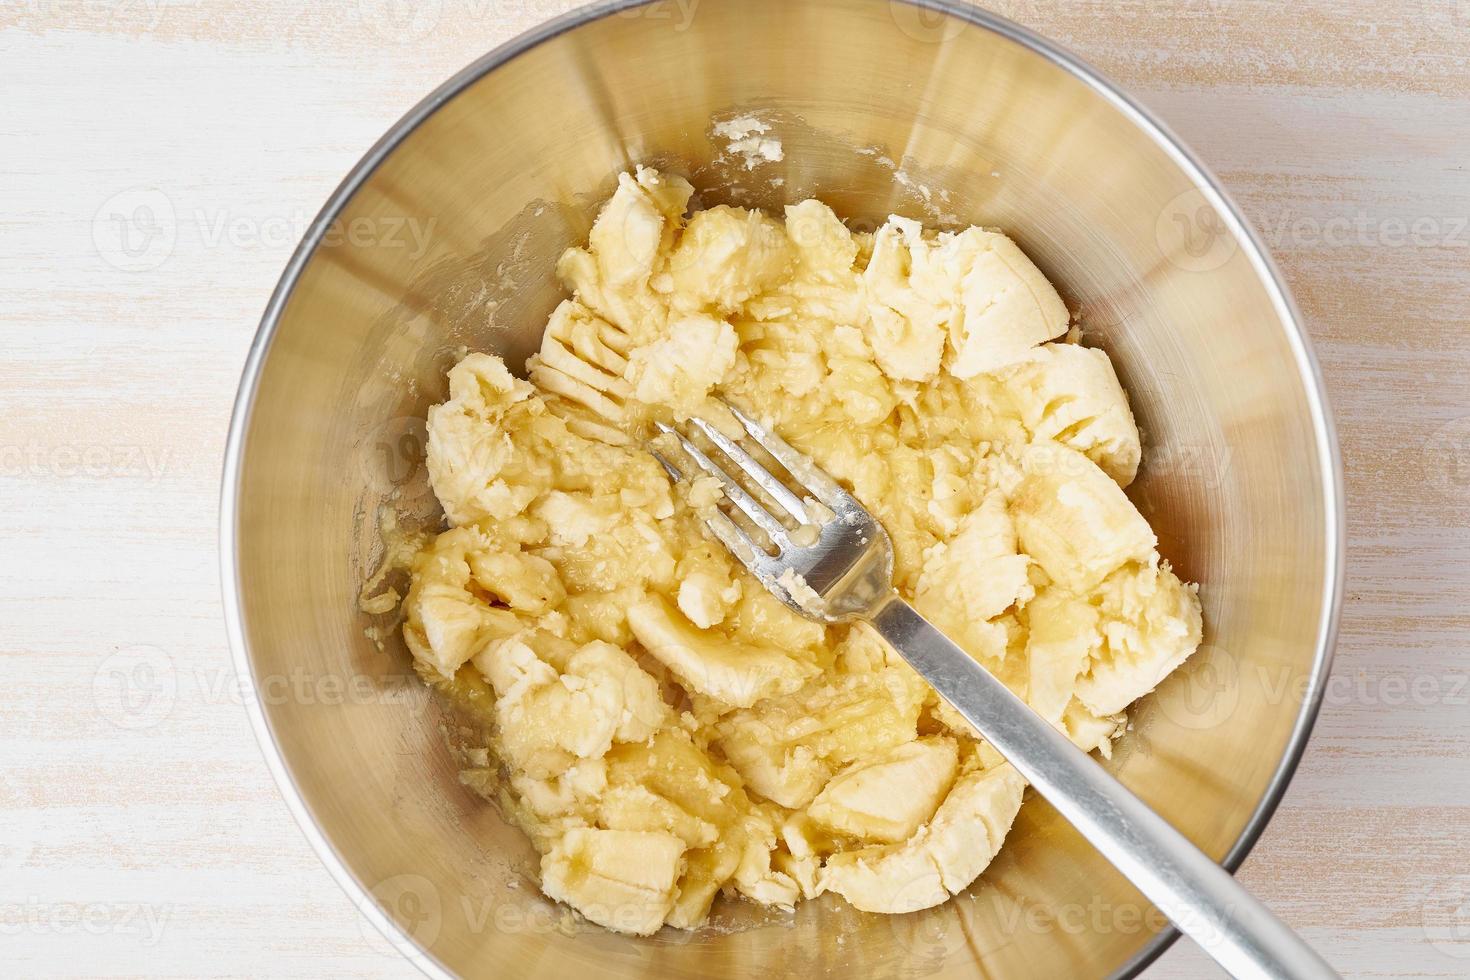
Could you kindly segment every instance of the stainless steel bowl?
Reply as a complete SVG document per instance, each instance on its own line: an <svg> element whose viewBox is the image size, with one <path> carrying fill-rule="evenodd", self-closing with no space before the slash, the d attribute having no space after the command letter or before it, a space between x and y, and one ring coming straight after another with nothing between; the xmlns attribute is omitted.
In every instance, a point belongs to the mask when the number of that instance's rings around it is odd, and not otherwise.
<svg viewBox="0 0 1470 980"><path fill-rule="evenodd" d="M558 252L581 237L619 170L647 162L689 174L705 202L772 206L817 195L859 226L899 211L936 223L999 225L1022 243L1117 364L1148 440L1144 472L1132 491L1182 575L1202 583L1207 647L1140 706L1109 767L1209 853L1234 867L1261 831L1304 747L1328 667L1340 594L1341 484L1322 386L1289 297L1259 243L1209 175L1157 122L1074 58L1006 21L959 4L845 0L667 0L598 5L552 22L490 53L441 87L393 128L335 192L283 275L245 367L223 473L222 550L227 616L236 658L255 681L254 724L285 797L331 873L398 945L432 975L641 977L1087 975L1136 972L1171 938L1139 896L1039 799L1028 800L1001 856L969 892L942 907L902 917L867 916L827 898L785 916L727 902L713 929L634 940L575 925L537 895L529 844L459 782L440 728L450 721L409 676L408 660L386 621L357 611L358 587L377 559L376 513L384 503L413 521L435 515L420 464L423 409L444 394L444 371L461 345L523 359L561 292L551 271ZM714 122L750 112L769 123L785 158L750 168L711 133Z"/></svg>

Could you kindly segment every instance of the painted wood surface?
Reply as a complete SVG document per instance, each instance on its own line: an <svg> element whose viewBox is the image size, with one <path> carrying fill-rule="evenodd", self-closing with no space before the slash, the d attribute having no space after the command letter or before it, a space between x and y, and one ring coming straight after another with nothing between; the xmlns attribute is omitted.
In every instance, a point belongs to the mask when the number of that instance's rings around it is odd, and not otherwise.
<svg viewBox="0 0 1470 980"><path fill-rule="evenodd" d="M58 976L416 976L414 969L360 919L291 823L250 732L222 630L215 547L218 473L231 398L260 311L301 230L344 173L405 108L476 55L571 4L533 0L326 0L4 0L0 7L0 332L0 958L7 974ZM1334 683L1299 774L1241 877L1351 977L1470 976L1470 201L1470 4L1465 0L1234 2L1004 0L996 9L1076 50L1155 109L1217 172L1270 243L1300 303L1325 370L1341 433L1349 498L1348 594ZM1204 957L1181 942L1149 974L1159 978L1211 975Z"/></svg>

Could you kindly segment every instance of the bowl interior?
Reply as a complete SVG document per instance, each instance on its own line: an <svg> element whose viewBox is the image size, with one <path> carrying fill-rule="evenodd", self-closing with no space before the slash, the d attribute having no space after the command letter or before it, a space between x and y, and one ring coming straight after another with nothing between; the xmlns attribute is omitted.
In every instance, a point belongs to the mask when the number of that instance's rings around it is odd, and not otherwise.
<svg viewBox="0 0 1470 980"><path fill-rule="evenodd" d="M378 517L385 506L412 523L438 519L422 466L424 408L445 396L444 372L464 346L524 360L562 291L552 272L560 250L581 239L620 170L647 163L690 176L700 201L772 207L817 195L855 227L872 227L895 211L941 226L1000 226L1024 247L1080 316L1087 342L1111 353L1146 436L1145 467L1131 491L1182 577L1202 583L1206 647L1132 713L1133 727L1107 766L1212 856L1224 858L1255 830L1300 739L1307 682L1319 668L1333 610L1336 520L1330 446L1299 337L1262 264L1206 182L1124 104L993 20L881 0L667 0L557 23L472 67L382 145L343 190L266 325L270 340L247 373L226 488L226 563L237 642L259 685L261 721L336 867L372 895L404 933L403 948L426 966L468 976L545 975L592 967L609 976L898 975L1095 975L1135 966L1162 924L1144 900L1038 798L1028 798L1003 854L968 892L943 907L901 917L864 916L828 896L788 916L724 902L711 929L632 940L569 922L535 890L530 845L459 782L440 728L450 723L415 680L390 620L358 611L357 592L379 557ZM783 159L749 165L712 126L753 114L782 142Z"/></svg>

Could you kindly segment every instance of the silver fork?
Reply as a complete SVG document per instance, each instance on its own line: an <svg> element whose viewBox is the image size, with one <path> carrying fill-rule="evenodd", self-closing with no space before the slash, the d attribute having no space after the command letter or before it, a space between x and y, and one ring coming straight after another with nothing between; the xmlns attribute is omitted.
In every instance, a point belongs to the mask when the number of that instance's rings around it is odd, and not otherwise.
<svg viewBox="0 0 1470 980"><path fill-rule="evenodd" d="M698 467L721 481L727 499L771 540L769 548L722 512L708 518L710 529L767 588L799 613L824 623L866 620L1071 823L1183 932L1237 978L1325 978L1338 976L1324 960L1226 872L1028 706L902 599L892 588L892 546L885 529L850 493L784 440L732 406L727 406L749 435L831 514L818 513L738 443L705 419L689 420L789 519L816 528L816 537L798 541L782 520L731 476L731 472L675 428L660 423L659 430L676 439ZM683 475L666 453L654 452L676 480Z"/></svg>

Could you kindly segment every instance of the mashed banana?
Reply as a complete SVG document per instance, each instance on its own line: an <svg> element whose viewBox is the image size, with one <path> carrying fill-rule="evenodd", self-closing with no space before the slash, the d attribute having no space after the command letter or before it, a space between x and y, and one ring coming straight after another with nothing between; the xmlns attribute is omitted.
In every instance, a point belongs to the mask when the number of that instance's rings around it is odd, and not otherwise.
<svg viewBox="0 0 1470 980"><path fill-rule="evenodd" d="M827 206L810 199L775 216L722 206L685 215L692 189L683 179L642 169L623 176L582 248L567 250L557 269L573 295L554 311L528 381L514 378L497 357L473 352L450 371L450 399L429 411L428 469L450 526L413 557L403 636L424 676L484 723L485 749L463 776L523 827L540 853L543 890L603 926L633 934L699 926L720 891L783 908L831 891L864 911L898 913L933 906L970 885L997 852L1021 804L1024 781L867 626L824 627L796 615L747 574L706 531L702 518L720 499L710 478L674 485L643 445L651 419L727 418L713 393L755 413L857 494L893 537L896 587L965 649L1084 749L1107 751L1128 707L1194 651L1202 634L1198 598L1159 558L1153 532L1123 492L1140 464L1139 432L1106 354L1066 341L1069 313L1051 285L1008 237L976 228L938 235L896 216L873 235L851 234Z"/></svg>

